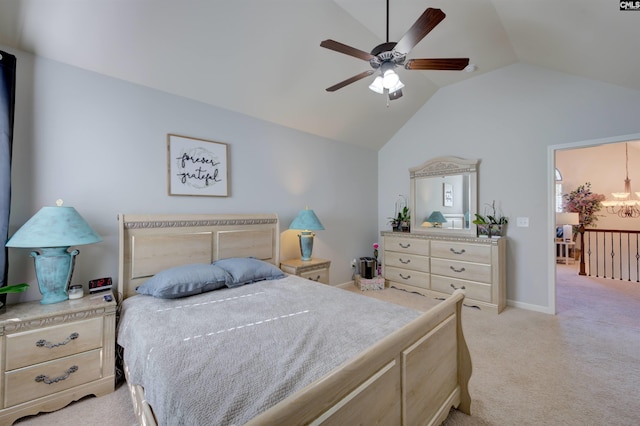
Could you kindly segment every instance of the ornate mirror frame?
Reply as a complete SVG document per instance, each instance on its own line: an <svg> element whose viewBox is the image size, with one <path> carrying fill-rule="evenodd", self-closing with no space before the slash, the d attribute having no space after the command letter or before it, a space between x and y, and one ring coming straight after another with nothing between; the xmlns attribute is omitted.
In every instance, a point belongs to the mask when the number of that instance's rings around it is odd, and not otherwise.
<svg viewBox="0 0 640 426"><path fill-rule="evenodd" d="M476 235L476 227L472 222L478 210L478 183L477 179L479 160L469 160L451 156L430 159L421 165L409 169L410 177L411 232ZM440 224L427 222L434 211L440 211L447 222Z"/></svg>

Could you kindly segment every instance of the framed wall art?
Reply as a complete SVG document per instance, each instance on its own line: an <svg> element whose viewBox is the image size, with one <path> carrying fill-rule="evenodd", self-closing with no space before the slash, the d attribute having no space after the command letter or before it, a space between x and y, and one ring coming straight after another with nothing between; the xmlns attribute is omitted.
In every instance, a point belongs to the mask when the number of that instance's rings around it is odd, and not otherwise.
<svg viewBox="0 0 640 426"><path fill-rule="evenodd" d="M452 207L453 205L453 185L449 183L443 183L443 206L448 207Z"/></svg>
<svg viewBox="0 0 640 426"><path fill-rule="evenodd" d="M168 161L168 195L212 196L225 197L229 196L228 173L228 144L188 137L168 133L167 141Z"/></svg>

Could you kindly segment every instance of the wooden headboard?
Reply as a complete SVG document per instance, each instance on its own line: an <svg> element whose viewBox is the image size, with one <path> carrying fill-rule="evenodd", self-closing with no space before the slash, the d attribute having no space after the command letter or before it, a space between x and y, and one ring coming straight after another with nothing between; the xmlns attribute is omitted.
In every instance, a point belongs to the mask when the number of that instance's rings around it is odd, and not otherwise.
<svg viewBox="0 0 640 426"><path fill-rule="evenodd" d="M135 295L135 288L147 279L162 270L172 267L192 263L208 263L223 258L252 256L279 266L279 222L276 214L239 214L217 215L211 214L189 215L178 214L166 215L144 215L120 214L118 218L119 222L119 258L118 291L123 299Z"/></svg>

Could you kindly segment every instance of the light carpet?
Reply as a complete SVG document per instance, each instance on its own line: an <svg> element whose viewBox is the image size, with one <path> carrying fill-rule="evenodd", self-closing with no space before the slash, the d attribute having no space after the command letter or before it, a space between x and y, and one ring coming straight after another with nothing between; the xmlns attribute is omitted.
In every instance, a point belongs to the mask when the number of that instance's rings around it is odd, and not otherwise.
<svg viewBox="0 0 640 426"><path fill-rule="evenodd" d="M508 307L500 315L470 307L463 309L463 328L473 361L473 372L469 386L472 399L471 417L453 409L444 426L473 425L640 425L640 406L638 399L640 384L640 283L577 276L575 265L558 265L557 286L557 316ZM134 425L135 420L126 386L121 386L112 394L98 398L87 397L58 411L25 418L17 422L20 426L59 425ZM361 292L365 296L377 298L424 311L437 304L438 300L394 289ZM348 290L360 293L354 286L348 286Z"/></svg>

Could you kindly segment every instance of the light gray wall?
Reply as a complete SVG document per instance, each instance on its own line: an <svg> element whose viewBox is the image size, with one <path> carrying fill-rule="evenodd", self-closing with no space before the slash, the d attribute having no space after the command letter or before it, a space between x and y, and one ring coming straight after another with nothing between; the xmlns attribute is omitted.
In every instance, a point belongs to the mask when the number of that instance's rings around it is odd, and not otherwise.
<svg viewBox="0 0 640 426"><path fill-rule="evenodd" d="M10 235L44 205L52 206L59 197L77 209L104 239L102 243L80 247L73 282L83 284L93 278L110 276L117 279L117 213L277 213L281 221L282 242L281 259L299 256L296 232L286 230L298 211L308 206L316 212L327 230L316 232L314 256L332 259L331 284L340 284L351 280L350 260L355 257L372 255L372 244L376 241L377 155L375 151L335 142L165 93L114 79L6 48L18 57L18 74L12 175L13 191ZM229 143L230 198L167 196L166 138L169 133ZM27 293L12 297L9 301L40 299L29 250L10 249L9 283L28 282L33 284Z"/></svg>
<svg viewBox="0 0 640 426"><path fill-rule="evenodd" d="M640 129L637 113L640 109L640 92L523 64L515 64L439 90L421 109L378 153L378 226L380 230L389 229L385 219L392 214L398 194L409 194L408 169L434 157L450 155L481 160L479 168L479 212L494 199L511 221L508 230L507 269L507 297L512 305L545 311L551 303L548 291L548 271L555 266L547 255L552 242L549 231L552 205L548 194L553 170L548 161L549 146L577 143L581 141L637 133ZM516 227L516 217L529 217L529 228ZM410 90L406 90L405 96L410 96Z"/></svg>

